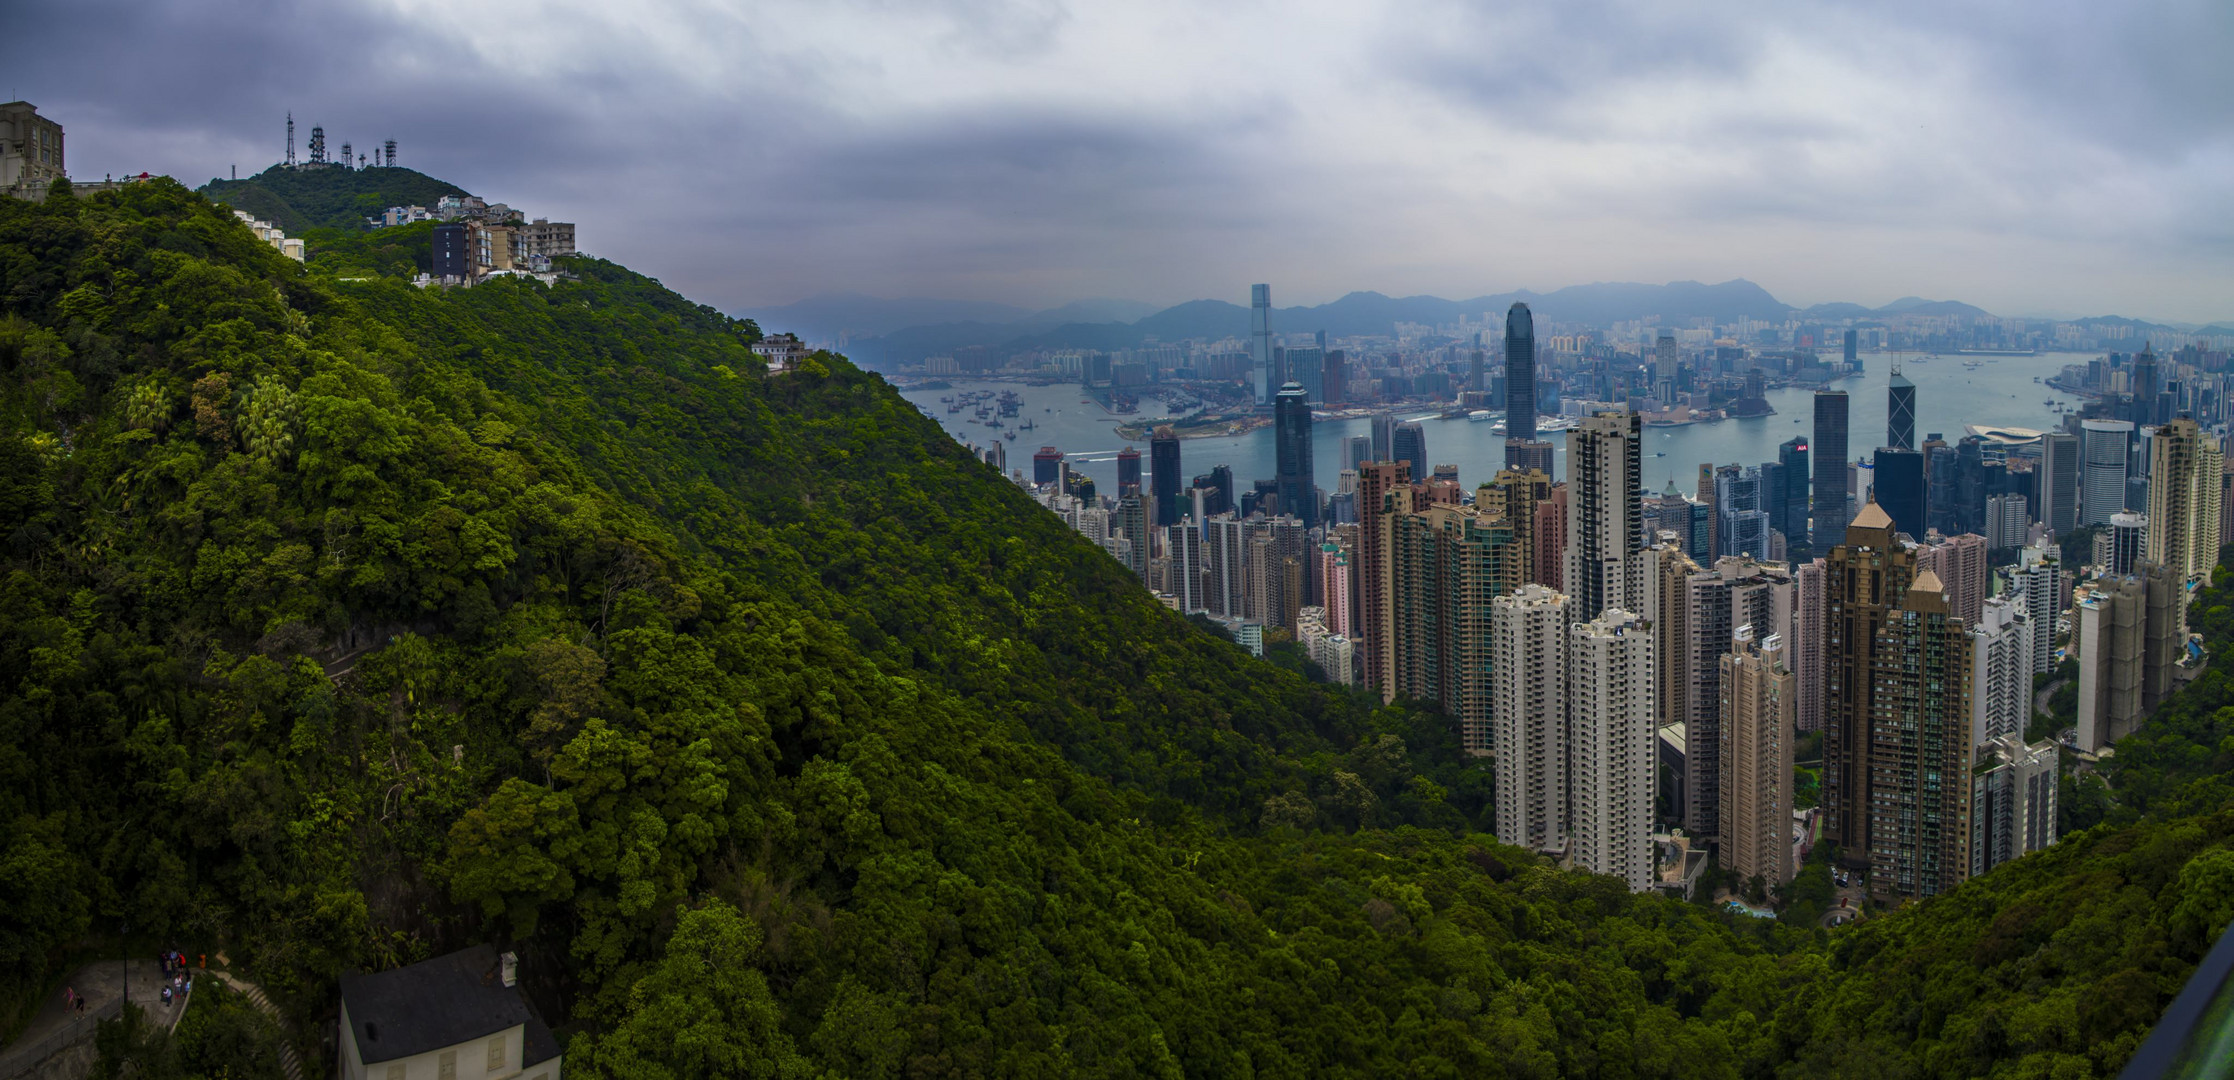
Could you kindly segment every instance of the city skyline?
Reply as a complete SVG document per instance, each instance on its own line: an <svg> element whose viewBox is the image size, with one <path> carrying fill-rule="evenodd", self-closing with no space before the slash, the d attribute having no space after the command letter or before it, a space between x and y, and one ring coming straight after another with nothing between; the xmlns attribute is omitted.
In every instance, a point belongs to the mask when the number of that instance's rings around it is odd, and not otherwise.
<svg viewBox="0 0 2234 1080"><path fill-rule="evenodd" d="M726 308L779 304L838 290L1048 305L1083 296L1133 296L1154 304L1227 294L1221 283L1281 278L1288 297L1327 301L1364 282L1395 293L1457 294L1561 282L1759 278L1796 304L1952 296L2013 317L2108 313L2198 324L2231 317L2233 195L2217 179L2234 147L2234 120L2207 103L2234 97L2234 74L2200 51L2161 46L2234 37L2234 11L2172 2L2044 12L2013 6L1678 12L1605 3L1520 11L1335 5L1267 20L1251 9L956 2L861 19L849 5L576 6L359 4L285 13L273 7L32 3L18 18L24 49L9 88L70 127L76 171L168 173L191 185L279 160L284 114L361 146L398 138L402 164L605 228L588 246ZM161 92L190 80L189 65L236 75L191 97ZM143 56L98 81L78 74L90 56ZM349 79L300 80L298 71L350 71Z"/></svg>

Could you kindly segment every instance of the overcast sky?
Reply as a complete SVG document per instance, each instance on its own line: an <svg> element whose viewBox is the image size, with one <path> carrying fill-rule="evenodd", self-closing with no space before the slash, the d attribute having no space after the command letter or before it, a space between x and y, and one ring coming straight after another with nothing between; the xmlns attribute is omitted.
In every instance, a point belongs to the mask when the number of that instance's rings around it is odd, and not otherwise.
<svg viewBox="0 0 2234 1080"><path fill-rule="evenodd" d="M1959 298L2002 314L2120 314L2184 321L2234 318L2234 9L2226 0L1728 4L1540 2L1523 4L968 0L660 0L564 2L16 0L4 82L67 127L72 173L164 171L192 184L280 159L285 111L359 147L396 137L403 163L543 216L578 222L583 245L729 310L839 291L1051 304L1082 297L1246 300L1248 283L1269 280L1280 305L1322 302L1354 289L1461 296L1596 281L1752 278L1789 303Z"/></svg>

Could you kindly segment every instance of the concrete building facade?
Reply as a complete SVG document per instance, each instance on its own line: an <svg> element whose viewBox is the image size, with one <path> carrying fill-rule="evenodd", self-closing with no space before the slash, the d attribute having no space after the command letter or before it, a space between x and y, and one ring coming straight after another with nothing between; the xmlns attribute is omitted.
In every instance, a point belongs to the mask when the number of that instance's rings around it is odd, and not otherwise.
<svg viewBox="0 0 2234 1080"><path fill-rule="evenodd" d="M1496 689L1494 712L1497 834L1504 842L1537 851L1564 852L1567 843L1568 777L1566 648L1568 624L1574 610L1570 598L1541 585L1532 584L1493 602L1492 624Z"/></svg>
<svg viewBox="0 0 2234 1080"><path fill-rule="evenodd" d="M1770 886L1788 883L1794 877L1792 830L1793 741L1796 724L1797 678L1785 661L1785 640L1776 633L1757 639L1751 627L1739 628L1734 650L1719 657L1720 737L1720 863L1745 878L1760 877Z"/></svg>
<svg viewBox="0 0 2234 1080"><path fill-rule="evenodd" d="M2057 791L2060 769L2057 743L2047 741L2026 745L2021 733L1998 736L1980 748L1980 760L1972 776L1970 872L1974 877L2021 855L2053 845L2057 837Z"/></svg>
<svg viewBox="0 0 2234 1080"><path fill-rule="evenodd" d="M2208 581L2217 562L2220 548L2221 488L2225 461L2216 438L2203 433L2194 420L2182 416L2159 427L2151 441L2148 530L2144 557L2168 570L2182 581Z"/></svg>
<svg viewBox="0 0 2234 1080"><path fill-rule="evenodd" d="M1569 627L1566 658L1572 801L1572 853L1577 867L1620 878L1636 893L1650 888L1654 879L1654 770L1657 748L1653 698L1655 685L1653 639L1642 617L1617 609Z"/></svg>
<svg viewBox="0 0 2234 1080"><path fill-rule="evenodd" d="M1641 488L1641 418L1634 412L1603 412L1587 418L1570 431L1566 560L1563 572L1564 591L1575 605L1578 620L1590 620L1609 607L1632 611L1641 609L1644 537Z"/></svg>
<svg viewBox="0 0 2234 1080"><path fill-rule="evenodd" d="M1870 671L1875 688L1870 709L1870 785L1868 802L1868 860L1870 892L1881 899L1927 899L1951 890L1969 874L1970 813L1972 641L1948 603L1936 575L1926 569L1918 573L1880 628Z"/></svg>

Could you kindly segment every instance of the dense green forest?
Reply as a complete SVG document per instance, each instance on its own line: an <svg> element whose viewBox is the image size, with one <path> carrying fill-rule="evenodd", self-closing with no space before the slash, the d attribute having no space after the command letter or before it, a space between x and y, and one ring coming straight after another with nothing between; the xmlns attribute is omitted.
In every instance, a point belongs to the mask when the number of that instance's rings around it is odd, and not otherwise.
<svg viewBox="0 0 2234 1080"><path fill-rule="evenodd" d="M464 189L407 168L292 168L276 165L252 177L239 180L213 179L199 190L205 196L273 223L291 236L302 236L314 229L363 232L367 219L394 205L434 206L445 195L467 195Z"/></svg>
<svg viewBox="0 0 2234 1080"><path fill-rule="evenodd" d="M2102 824L1939 899L1829 934L1814 925L1828 886L1813 864L1786 920L1743 919L1558 868L1489 837L1488 779L1432 713L1352 695L1246 653L1157 605L1119 566L967 454L877 377L825 353L775 377L748 350L760 331L613 264L578 258L567 281L419 291L361 246L298 267L195 193L162 181L89 198L0 203L0 901L0 1020L12 1026L83 943L136 939L226 950L286 1007L309 1053L345 968L393 966L487 939L521 951L529 985L584 1076L2111 1076L2234 911L2234 686L2208 673L2126 746L2087 813ZM2224 595L2197 604L2213 642L2234 640Z"/></svg>

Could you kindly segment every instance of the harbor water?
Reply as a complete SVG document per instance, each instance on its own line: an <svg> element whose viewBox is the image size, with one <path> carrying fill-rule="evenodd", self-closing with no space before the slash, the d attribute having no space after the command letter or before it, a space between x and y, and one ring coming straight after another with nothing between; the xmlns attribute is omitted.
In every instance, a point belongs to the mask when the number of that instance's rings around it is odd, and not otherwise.
<svg viewBox="0 0 2234 1080"><path fill-rule="evenodd" d="M2061 423L2054 404L2076 410L2081 400L2045 385L2063 366L2096 358L2092 353L2052 353L2033 356L1904 358L1902 371L1916 386L1918 439L1940 432L1951 443L1970 425L2050 429ZM1033 454L1044 445L1059 448L1073 468L1093 478L1098 491L1115 494L1117 453L1128 444L1140 451L1147 469L1148 441L1122 439L1114 429L1138 417L1119 417L1087 399L1071 383L1037 387L1012 382L947 379L950 389L911 389L903 394L963 441L984 446L1001 437L997 429L977 423L972 409L949 413L939 399L970 390L1015 391L1024 404L1008 425L1030 420L1035 427L1006 442L1010 470L1030 473ZM1792 387L1767 392L1774 415L1645 430L1644 485L1655 493L1674 481L1679 490L1691 492L1701 463L1753 465L1776 461L1779 444L1798 435L1812 439L1813 389ZM1439 419L1439 409L1416 406L1392 410L1398 418L1420 420L1432 463L1458 465L1461 482L1469 488L1488 479L1503 463L1503 436L1492 423ZM1182 439L1182 472L1188 479L1222 463L1231 467L1238 489L1275 475L1273 431L1267 426L1240 435ZM1849 395L1849 452L1859 458L1885 442L1890 355L1864 354L1864 373L1830 384ZM1313 454L1317 485L1335 491L1348 437L1370 433L1369 419L1324 419L1314 425ZM1566 464L1565 434L1551 434L1561 474ZM1154 415L1163 402L1149 397L1140 403L1144 414Z"/></svg>

